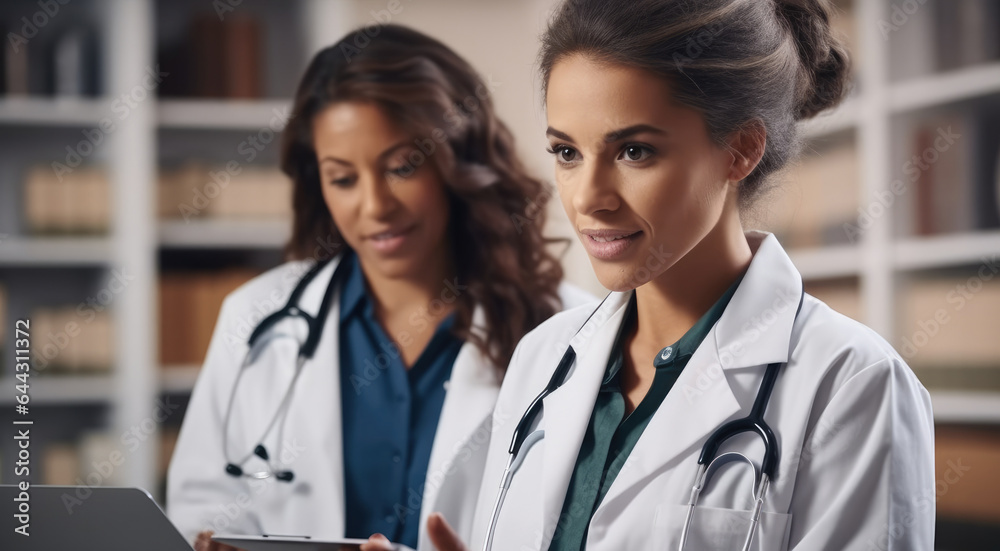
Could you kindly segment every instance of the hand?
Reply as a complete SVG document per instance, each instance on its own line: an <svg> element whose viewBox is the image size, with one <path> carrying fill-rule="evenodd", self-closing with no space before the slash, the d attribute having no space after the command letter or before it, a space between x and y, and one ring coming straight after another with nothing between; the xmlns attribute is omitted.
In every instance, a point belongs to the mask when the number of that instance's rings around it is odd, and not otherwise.
<svg viewBox="0 0 1000 551"><path fill-rule="evenodd" d="M467 551L467 547L461 540L457 533L453 530L440 513L431 513L428 518L427 525L428 534L432 542L438 551Z"/></svg>
<svg viewBox="0 0 1000 551"><path fill-rule="evenodd" d="M361 551L393 551L394 548L390 540L380 533L370 536L368 542L361 545Z"/></svg>
<svg viewBox="0 0 1000 551"><path fill-rule="evenodd" d="M195 551L243 551L243 550L211 540L213 533L212 531L204 531L199 533L194 544Z"/></svg>

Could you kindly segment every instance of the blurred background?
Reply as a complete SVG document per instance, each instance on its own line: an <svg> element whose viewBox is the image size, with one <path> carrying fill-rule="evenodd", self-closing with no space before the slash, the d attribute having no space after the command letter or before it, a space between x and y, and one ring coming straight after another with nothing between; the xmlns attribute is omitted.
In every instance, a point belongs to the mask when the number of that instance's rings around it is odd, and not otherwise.
<svg viewBox="0 0 1000 551"><path fill-rule="evenodd" d="M498 111L517 137L519 152L534 174L552 181L534 55L554 0L7 0L0 4L0 25L7 39L0 61L0 398L4 424L14 416L13 320L31 319L34 366L30 380L33 464L31 479L38 483L142 486L162 502L166 467L224 295L248 279L282 261L281 248L290 231L289 183L277 168L279 140L295 85L312 54L357 26L399 22L427 32L459 51L493 86ZM774 180L775 188L748 216L747 225L775 231L806 278L806 289L842 312L871 326L896 346L932 393L936 416L938 549L996 549L1000 528L1000 231L1000 0L838 0L835 25L856 59L854 94L837 110L803 126L806 148L801 160ZM603 292L576 241L563 258L570 280L597 293ZM15 450L4 437L0 457L0 482L12 483ZM557 200L551 207L549 235L572 235ZM116 466L107 461L117 450L125 459Z"/></svg>

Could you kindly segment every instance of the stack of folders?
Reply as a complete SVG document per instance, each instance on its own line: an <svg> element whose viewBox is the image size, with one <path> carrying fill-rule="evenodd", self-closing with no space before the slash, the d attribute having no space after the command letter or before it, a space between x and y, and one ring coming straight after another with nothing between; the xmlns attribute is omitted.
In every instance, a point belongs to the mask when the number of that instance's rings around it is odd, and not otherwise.
<svg viewBox="0 0 1000 551"><path fill-rule="evenodd" d="M228 172L225 167L218 167L196 162L189 162L176 168L160 170L159 183L159 217L164 218L182 218L186 220L206 218L251 219L288 219L291 215L291 181L276 167L241 167L237 172Z"/></svg>
<svg viewBox="0 0 1000 551"><path fill-rule="evenodd" d="M907 286L901 302L898 349L912 366L945 369L977 369L1000 370L1000 341L997 337L997 314L1000 310L1000 267L993 256L982 259L982 264L961 275L920 279Z"/></svg>
<svg viewBox="0 0 1000 551"><path fill-rule="evenodd" d="M41 479L43 484L60 485L113 486L122 484L118 467L127 460L126 453L133 451L127 437L118 442L108 431L90 430L83 433L75 440L57 442L46 445L43 449L41 464Z"/></svg>
<svg viewBox="0 0 1000 551"><path fill-rule="evenodd" d="M31 314L33 338L31 342L33 350L32 354L34 370L41 373L94 373L109 372L113 363L113 348L114 342L111 316L107 310L98 311L92 308L78 308L69 306L54 308L38 308Z"/></svg>
<svg viewBox="0 0 1000 551"><path fill-rule="evenodd" d="M70 172L57 174L50 166L39 165L28 170L25 179L24 195L26 223L29 231L35 233L103 234L108 230L110 215L110 188L106 172L103 168L90 166L77 167Z"/></svg>

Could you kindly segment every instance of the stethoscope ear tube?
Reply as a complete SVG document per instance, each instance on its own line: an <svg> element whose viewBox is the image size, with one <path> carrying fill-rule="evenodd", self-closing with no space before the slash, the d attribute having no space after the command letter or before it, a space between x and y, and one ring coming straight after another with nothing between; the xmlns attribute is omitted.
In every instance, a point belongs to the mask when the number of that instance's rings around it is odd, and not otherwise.
<svg viewBox="0 0 1000 551"><path fill-rule="evenodd" d="M698 460L699 465L708 465L716 456L721 445L731 437L744 432L756 432L764 442L764 456L760 470L772 480L775 476L775 471L780 457L780 449L775 435L763 417L782 363L771 363L767 367L753 406L749 415L726 423L710 434L703 447Z"/></svg>
<svg viewBox="0 0 1000 551"><path fill-rule="evenodd" d="M538 394L531 403L515 428L509 449L509 454L513 457L517 457L523 444L528 437L528 431L541 409L544 398L557 389L575 360L575 351L569 345L552 376L543 391Z"/></svg>

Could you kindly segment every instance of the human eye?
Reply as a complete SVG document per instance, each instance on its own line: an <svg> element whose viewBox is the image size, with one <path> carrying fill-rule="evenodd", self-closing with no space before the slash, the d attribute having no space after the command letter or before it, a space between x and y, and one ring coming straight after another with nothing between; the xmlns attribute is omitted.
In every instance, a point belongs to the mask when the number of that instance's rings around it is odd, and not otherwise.
<svg viewBox="0 0 1000 551"><path fill-rule="evenodd" d="M414 171L413 167L405 163L394 167L387 168L387 172L393 175L398 177L405 178L411 175Z"/></svg>
<svg viewBox="0 0 1000 551"><path fill-rule="evenodd" d="M546 149L546 151L555 156L557 163L564 165L569 165L579 160L579 153L573 148L563 144L558 144Z"/></svg>
<svg viewBox="0 0 1000 551"><path fill-rule="evenodd" d="M642 144L626 144L622 149L618 159L635 163L649 160L656 152L654 149L649 146Z"/></svg>
<svg viewBox="0 0 1000 551"><path fill-rule="evenodd" d="M352 176L344 176L346 177L330 178L329 180L330 184L336 187L345 188L350 187L354 182L355 178Z"/></svg>

